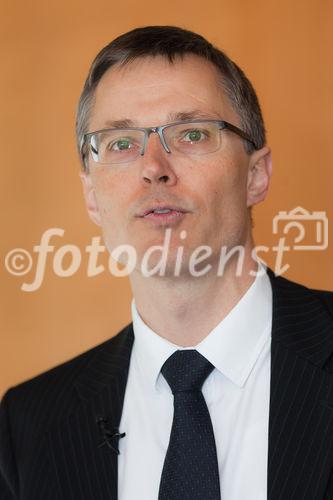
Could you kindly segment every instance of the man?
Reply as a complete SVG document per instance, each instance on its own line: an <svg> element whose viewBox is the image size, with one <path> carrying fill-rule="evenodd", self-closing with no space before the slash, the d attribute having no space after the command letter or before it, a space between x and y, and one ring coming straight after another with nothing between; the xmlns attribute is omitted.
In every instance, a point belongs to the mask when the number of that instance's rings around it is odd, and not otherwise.
<svg viewBox="0 0 333 500"><path fill-rule="evenodd" d="M177 500L243 500L333 499L333 359L333 294L308 289L277 276L256 262L251 227L251 208L266 197L271 171L271 153L266 144L262 116L254 90L242 71L225 55L197 34L173 27L145 27L125 33L102 50L92 65L79 103L77 126L78 142L84 168L81 176L89 217L101 227L110 252L125 245L135 250L136 257L130 277L134 299L132 305L133 322L115 337L68 362L6 392L1 407L1 429L0 490L2 499ZM161 273L160 253L149 250L164 246L167 237L168 251ZM238 273L236 248L243 248L242 270ZM132 259L118 256L125 266Z"/></svg>

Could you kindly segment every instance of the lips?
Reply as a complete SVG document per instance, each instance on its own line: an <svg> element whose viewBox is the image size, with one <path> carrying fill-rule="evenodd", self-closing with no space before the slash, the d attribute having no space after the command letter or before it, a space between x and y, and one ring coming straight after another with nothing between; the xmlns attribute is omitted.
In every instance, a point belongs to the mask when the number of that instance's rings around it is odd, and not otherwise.
<svg viewBox="0 0 333 500"><path fill-rule="evenodd" d="M144 210L139 216L141 217L145 217L149 215L149 214L160 215L166 215L174 213L186 213L188 212L184 209L178 206L168 205L155 205L157 206L152 206Z"/></svg>

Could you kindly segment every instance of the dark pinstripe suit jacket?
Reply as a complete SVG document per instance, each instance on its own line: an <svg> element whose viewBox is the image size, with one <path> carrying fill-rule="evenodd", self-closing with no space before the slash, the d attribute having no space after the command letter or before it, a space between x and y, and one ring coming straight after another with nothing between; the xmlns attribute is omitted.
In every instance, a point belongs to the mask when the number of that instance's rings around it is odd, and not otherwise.
<svg viewBox="0 0 333 500"><path fill-rule="evenodd" d="M117 454L105 444L99 447L101 436L96 420L99 415L107 417L109 429L119 426L133 340L133 330L130 324L115 337L70 361L8 391L2 401L0 421L0 500L20 499L30 500L117 500ZM333 293L311 290L269 273L273 290L273 311L268 458L268 500L310 500L333 499Z"/></svg>

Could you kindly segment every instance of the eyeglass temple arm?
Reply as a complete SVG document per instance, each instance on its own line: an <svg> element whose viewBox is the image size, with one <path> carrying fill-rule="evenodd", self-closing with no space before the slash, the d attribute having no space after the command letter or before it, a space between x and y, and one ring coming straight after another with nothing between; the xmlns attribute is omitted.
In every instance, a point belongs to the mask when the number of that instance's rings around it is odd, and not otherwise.
<svg viewBox="0 0 333 500"><path fill-rule="evenodd" d="M255 148L256 149L258 149L257 145L255 143L248 134L247 134L237 127L227 122L223 121L219 122L221 123L222 128L227 129L235 133L244 139L250 142Z"/></svg>

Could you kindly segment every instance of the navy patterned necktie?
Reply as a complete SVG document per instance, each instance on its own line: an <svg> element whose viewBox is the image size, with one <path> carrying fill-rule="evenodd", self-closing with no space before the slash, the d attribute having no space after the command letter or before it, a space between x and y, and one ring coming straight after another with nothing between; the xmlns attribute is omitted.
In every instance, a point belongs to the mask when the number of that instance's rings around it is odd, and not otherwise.
<svg viewBox="0 0 333 500"><path fill-rule="evenodd" d="M174 396L174 414L169 443L165 459L161 477L158 500L220 500L220 490L218 466L216 448L212 424L207 406L201 390L203 383L214 367L208 360L195 350L178 350L171 356L167 360L162 367L161 371L168 383Z"/></svg>

